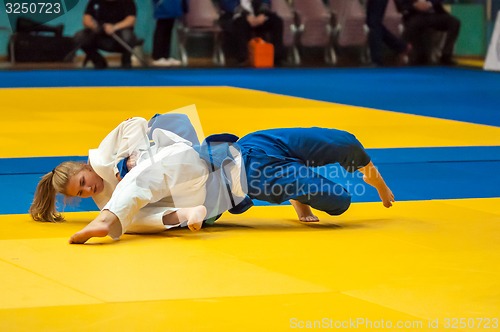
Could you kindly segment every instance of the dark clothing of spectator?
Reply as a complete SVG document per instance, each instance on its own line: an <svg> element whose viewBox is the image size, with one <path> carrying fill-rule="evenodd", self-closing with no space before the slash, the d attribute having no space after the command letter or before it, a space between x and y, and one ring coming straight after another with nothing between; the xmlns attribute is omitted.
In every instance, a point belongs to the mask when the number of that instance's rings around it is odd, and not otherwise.
<svg viewBox="0 0 500 332"><path fill-rule="evenodd" d="M121 53L121 64L123 68L131 68L131 53L112 37L111 33L107 32L105 27L111 25L114 34L133 48L137 44L137 39L133 31L133 25L124 27L119 27L120 24L130 17L136 18L136 6L133 0L90 0L86 8L84 15L92 18L94 22L92 27L87 26L75 36L75 40L85 53L87 58L93 63L95 68L100 69L107 67L107 60L97 51L100 49L107 51Z"/></svg>
<svg viewBox="0 0 500 332"><path fill-rule="evenodd" d="M407 51L408 47L407 43L393 34L384 26L383 21L388 3L389 0L368 0L366 7L366 22L369 28L369 46L372 62L377 65L383 65L383 58L384 44L388 46L392 50L398 54L403 54Z"/></svg>
<svg viewBox="0 0 500 332"><path fill-rule="evenodd" d="M172 31L176 20L184 15L188 9L188 0L153 0L154 8L154 17L156 20L156 25L153 40L153 50L152 55L153 61L163 59L166 61L173 61L174 59L170 57L171 47L171 41Z"/></svg>
<svg viewBox="0 0 500 332"><path fill-rule="evenodd" d="M136 6L133 0L90 0L86 8L85 13L91 16L95 19L97 23L101 25L107 23L115 24L121 21L128 16L136 16Z"/></svg>
<svg viewBox="0 0 500 332"><path fill-rule="evenodd" d="M438 31L446 33L443 47L441 51L440 63L447 65L453 64L452 56L454 47L460 30L460 21L445 10L441 0L396 0L397 8L402 12L404 23L404 38L412 44L415 53L414 60L414 64L426 64L430 62L429 39L429 31ZM429 3L426 9L425 2Z"/></svg>
<svg viewBox="0 0 500 332"><path fill-rule="evenodd" d="M272 12L269 0L250 0L246 1L242 0L220 0L220 7L224 12L221 17L221 25L226 34L227 41L232 44L235 57L239 63L245 63L248 59L248 43L252 37L260 37L267 41L272 43L274 47L275 64L281 63L285 57L285 51L283 43L283 21L276 13ZM265 16L265 21L257 25L252 25L249 21L261 15Z"/></svg>

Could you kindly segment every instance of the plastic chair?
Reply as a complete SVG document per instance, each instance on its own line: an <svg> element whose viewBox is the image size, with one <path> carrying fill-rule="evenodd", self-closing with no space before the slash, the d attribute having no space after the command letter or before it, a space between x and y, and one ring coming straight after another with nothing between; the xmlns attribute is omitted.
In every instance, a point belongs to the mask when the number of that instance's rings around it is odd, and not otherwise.
<svg viewBox="0 0 500 332"><path fill-rule="evenodd" d="M75 46L72 38L63 36L64 25L60 24L55 26L40 23L27 18L21 17L17 19L15 30L10 36L8 44L8 55L12 64L19 62L72 62L75 54L70 54ZM1 27L1 30L9 31L9 29Z"/></svg>
<svg viewBox="0 0 500 332"><path fill-rule="evenodd" d="M332 12L334 29L334 38L336 46L344 47L357 46L363 49L361 60L364 63L369 63L369 57L367 42L368 27L366 25L366 14L362 5L358 0L329 0L329 7Z"/></svg>
<svg viewBox="0 0 500 332"><path fill-rule="evenodd" d="M322 0L293 0L292 6L297 15L297 21L300 22L299 29L298 40L300 45L306 47L324 47L325 51L325 62L332 64L336 63L336 55L331 42L332 30L330 23L331 16Z"/></svg>
<svg viewBox="0 0 500 332"><path fill-rule="evenodd" d="M213 35L214 43L214 48L212 60L216 65L225 66L225 57L222 49L221 36L222 30L218 23L219 13L212 0L190 0L189 10L183 18L177 28L179 48L181 61L184 66L188 66L188 54L186 44L189 36L208 35L206 34Z"/></svg>
<svg viewBox="0 0 500 332"><path fill-rule="evenodd" d="M272 9L283 21L284 26L283 37L283 43L285 47L291 50L292 63L297 65L300 64L300 55L296 43L296 35L298 31L298 27L295 23L295 17L292 9L287 1L288 0L271 0Z"/></svg>
<svg viewBox="0 0 500 332"><path fill-rule="evenodd" d="M402 14L398 12L394 0L389 0L385 13L383 22L386 27L390 32L396 36L401 36L403 29Z"/></svg>

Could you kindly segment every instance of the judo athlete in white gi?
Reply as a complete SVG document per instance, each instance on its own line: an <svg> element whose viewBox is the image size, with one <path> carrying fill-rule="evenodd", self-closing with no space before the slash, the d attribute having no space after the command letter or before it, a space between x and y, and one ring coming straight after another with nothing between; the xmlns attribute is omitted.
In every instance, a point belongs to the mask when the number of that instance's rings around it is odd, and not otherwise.
<svg viewBox="0 0 500 332"><path fill-rule="evenodd" d="M154 145L149 150L142 151L137 163L117 185L110 199L104 206L100 206L102 213L80 232L74 235L69 242L76 243L86 242L87 238L104 231L113 238L118 239L124 232L135 233L150 233L159 232L186 222L196 230L200 229L207 212L204 205L206 194L206 183L209 173L206 163L199 156L189 142L168 131L158 129L153 132ZM92 166L92 153L89 157ZM93 167L98 174L98 168Z"/></svg>
<svg viewBox="0 0 500 332"><path fill-rule="evenodd" d="M170 127L175 127L177 132L190 139L189 141L172 132L158 128L157 123L162 121L154 122L152 128L148 128L148 122L142 118L132 118L123 122L105 137L97 149L89 150L89 164L70 162L64 162L43 177L38 186L30 212L34 220L47 221L62 221L62 216L55 210L55 195L60 192L66 196L92 197L101 211L100 215L83 230L75 235L70 241L77 243L85 242L87 237L108 235L115 239L119 238L123 233L157 233L176 226L187 226L192 230L199 230L203 221L217 216L242 200L237 197L229 197L226 186L219 181L206 181L217 177L222 171L211 172L206 162L200 158L199 150L192 149L192 141L197 144L197 138L193 136L194 130L184 114L167 114L159 117L163 120L167 119ZM235 162L224 168L239 184L241 168L241 159L236 150L232 150L235 154ZM207 190L223 198L215 201L207 200L206 195ZM234 186L240 197L245 196L240 185ZM145 131L151 131L153 144L151 145ZM128 174L121 179L123 167Z"/></svg>

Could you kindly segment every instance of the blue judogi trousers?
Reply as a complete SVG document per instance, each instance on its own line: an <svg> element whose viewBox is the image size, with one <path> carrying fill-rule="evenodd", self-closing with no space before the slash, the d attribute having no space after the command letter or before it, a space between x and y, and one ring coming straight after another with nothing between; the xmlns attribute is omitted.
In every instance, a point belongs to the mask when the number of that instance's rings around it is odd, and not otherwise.
<svg viewBox="0 0 500 332"><path fill-rule="evenodd" d="M351 195L344 187L320 175L312 167L338 163L350 173L369 164L370 159L362 145L355 136L347 132L339 130L313 127L309 128L274 129L255 132L245 136L237 142L241 149L244 160L248 186L248 196L253 199L257 199L277 204L292 199L332 215L340 215L349 208L351 201Z"/></svg>

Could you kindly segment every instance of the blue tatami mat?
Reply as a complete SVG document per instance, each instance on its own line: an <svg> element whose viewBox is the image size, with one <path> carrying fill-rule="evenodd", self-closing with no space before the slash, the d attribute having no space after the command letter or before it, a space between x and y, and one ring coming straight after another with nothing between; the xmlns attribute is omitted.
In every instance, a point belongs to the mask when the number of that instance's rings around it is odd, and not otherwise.
<svg viewBox="0 0 500 332"><path fill-rule="evenodd" d="M500 196L500 173L495 170L500 169L500 147L453 147L449 148L412 148L390 149L368 149L369 153L385 179L399 201L468 198L487 198ZM86 157L45 157L38 158L0 159L0 180L9 191L5 190L0 192L0 199L3 203L0 207L0 214L19 214L26 213L32 200L36 185L41 176L48 172L62 160L86 160ZM374 189L364 184L359 172L352 174L348 173L338 166L319 167L317 172L343 185L351 192L353 202L370 202L379 201L377 193ZM96 207L91 199L76 200L65 207L65 211L94 211Z"/></svg>

